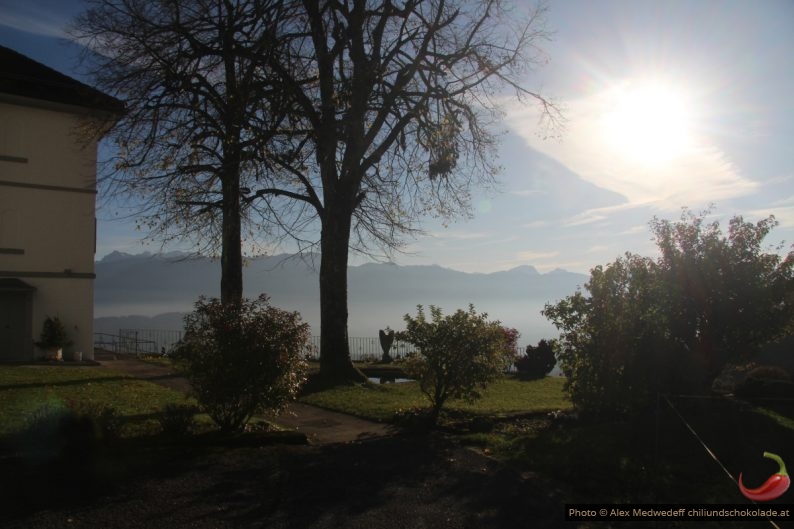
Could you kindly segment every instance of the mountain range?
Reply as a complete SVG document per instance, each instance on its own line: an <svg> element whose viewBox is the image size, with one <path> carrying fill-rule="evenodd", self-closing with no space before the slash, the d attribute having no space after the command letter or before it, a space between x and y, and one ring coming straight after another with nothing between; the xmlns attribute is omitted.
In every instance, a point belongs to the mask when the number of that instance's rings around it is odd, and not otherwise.
<svg viewBox="0 0 794 529"><path fill-rule="evenodd" d="M403 315L416 313L416 305L437 305L449 314L472 303L479 312L487 312L490 319L498 319L505 325L516 328L522 333L521 344L534 343L539 339L557 336L557 330L539 313L546 302L554 302L571 294L588 280L588 276L558 269L541 274L534 267L526 265L494 273L466 273L438 266L405 266L388 263L370 263L349 267L349 336L377 336L378 330L389 326L394 329L404 328ZM115 333L119 328L182 329L182 315L189 310L200 295L219 297L220 261L175 252L166 254L131 254L112 252L96 263L95 300L95 332ZM311 263L319 267L319 255L310 255L300 258L288 255L250 257L244 269L244 295L252 299L265 292L274 306L299 312L312 327L312 334L319 334L319 285L318 272Z"/></svg>

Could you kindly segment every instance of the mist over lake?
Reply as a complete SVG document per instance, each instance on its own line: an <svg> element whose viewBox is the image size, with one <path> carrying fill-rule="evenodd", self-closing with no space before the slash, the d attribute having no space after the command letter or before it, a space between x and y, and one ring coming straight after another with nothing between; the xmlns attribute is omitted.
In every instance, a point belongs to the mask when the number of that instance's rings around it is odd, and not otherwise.
<svg viewBox="0 0 794 529"><path fill-rule="evenodd" d="M553 302L571 294L588 279L586 275L556 270L541 275L532 266L522 266L506 271L485 274L461 272L438 266L403 266L392 264L366 264L350 267L348 276L349 298L349 336L377 336L378 330L389 326L394 329L404 329L403 315L416 314L416 304L440 306L447 314L473 303L476 309L521 332L520 346L557 336L556 329L540 313L545 303ZM189 311L199 295L219 296L220 263L206 258L193 258L177 253L154 255L147 253L134 255L114 252L96 263L95 304L95 332L114 332L121 328L180 329L182 313ZM318 274L306 262L283 255L251 258L244 269L245 297L253 298L264 292L270 296L272 304L284 309L298 311L312 327L312 334L319 335L320 323Z"/></svg>

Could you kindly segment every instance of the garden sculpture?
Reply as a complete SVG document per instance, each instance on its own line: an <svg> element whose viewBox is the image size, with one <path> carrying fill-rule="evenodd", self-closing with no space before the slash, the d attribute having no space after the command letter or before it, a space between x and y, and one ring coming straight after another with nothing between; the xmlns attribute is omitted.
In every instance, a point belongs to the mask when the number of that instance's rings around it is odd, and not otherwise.
<svg viewBox="0 0 794 529"><path fill-rule="evenodd" d="M383 351L383 355L381 361L383 363L391 363L394 359L388 354L391 348L395 338L395 334L393 330L392 330L387 327L388 332L384 332L384 330L379 330L379 334L380 344Z"/></svg>

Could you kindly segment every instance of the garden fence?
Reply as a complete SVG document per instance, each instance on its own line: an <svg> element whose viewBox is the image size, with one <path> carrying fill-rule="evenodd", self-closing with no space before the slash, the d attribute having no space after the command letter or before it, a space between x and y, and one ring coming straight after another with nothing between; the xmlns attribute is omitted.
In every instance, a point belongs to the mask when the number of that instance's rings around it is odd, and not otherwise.
<svg viewBox="0 0 794 529"><path fill-rule="evenodd" d="M383 354L378 337L348 337L351 360L356 361L375 361L381 359ZM403 358L409 354L416 351L415 347L408 343L395 340L389 352L390 356L395 359L399 358ZM320 353L320 336L312 336L307 347L306 356L314 360L319 359Z"/></svg>
<svg viewBox="0 0 794 529"><path fill-rule="evenodd" d="M168 354L171 350L183 337L183 331L179 330L145 329L119 329L118 335L95 333L95 346L117 353L125 354ZM380 359L383 353L378 337L348 337L351 360L356 361L375 361ZM395 340L389 353L392 358L402 358L417 350L413 345L403 341ZM320 359L320 336L311 336L305 352L307 357L314 360ZM517 355L522 355L526 352L523 347L517 350Z"/></svg>
<svg viewBox="0 0 794 529"><path fill-rule="evenodd" d="M136 355L140 354L149 355L168 353L174 345L182 339L183 331L151 329L119 329L118 334L100 333L94 333L94 348L119 354L131 354Z"/></svg>

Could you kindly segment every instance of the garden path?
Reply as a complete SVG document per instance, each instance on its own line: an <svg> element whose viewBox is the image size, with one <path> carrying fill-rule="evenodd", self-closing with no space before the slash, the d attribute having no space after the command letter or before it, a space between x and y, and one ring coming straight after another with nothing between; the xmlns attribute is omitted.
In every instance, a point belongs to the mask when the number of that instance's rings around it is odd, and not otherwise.
<svg viewBox="0 0 794 529"><path fill-rule="evenodd" d="M394 427L362 419L348 415L296 402L292 402L280 415L267 419L283 427L304 433L312 444L325 444L346 443L389 436L394 433ZM101 365L136 378L145 380L185 393L190 392L190 385L187 380L169 367L131 357L121 357L108 355L97 359Z"/></svg>

